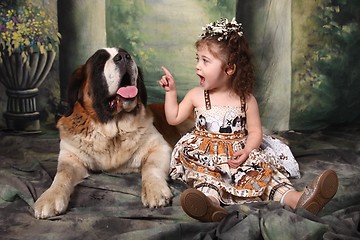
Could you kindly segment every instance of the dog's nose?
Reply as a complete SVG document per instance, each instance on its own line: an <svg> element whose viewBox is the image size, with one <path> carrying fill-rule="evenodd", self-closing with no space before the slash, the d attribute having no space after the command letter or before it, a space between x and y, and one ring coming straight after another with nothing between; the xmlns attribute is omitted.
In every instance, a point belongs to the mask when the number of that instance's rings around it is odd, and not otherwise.
<svg viewBox="0 0 360 240"><path fill-rule="evenodd" d="M120 54L120 53L116 55L115 55L114 59L113 57L114 62L119 62L123 60L123 56L126 60L131 60L131 58L130 54L126 53L124 54Z"/></svg>

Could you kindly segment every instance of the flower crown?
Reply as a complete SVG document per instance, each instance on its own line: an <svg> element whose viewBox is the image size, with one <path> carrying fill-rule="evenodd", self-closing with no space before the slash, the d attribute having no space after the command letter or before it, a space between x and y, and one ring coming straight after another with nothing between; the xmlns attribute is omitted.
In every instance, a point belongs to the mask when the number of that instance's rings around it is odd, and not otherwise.
<svg viewBox="0 0 360 240"><path fill-rule="evenodd" d="M203 33L199 36L203 39L206 37L211 36L215 36L219 35L218 39L216 40L221 41L224 39L227 40L228 36L233 32L236 32L240 37L243 36L242 27L242 23L237 23L234 17L230 23L227 18L221 18L221 19L214 22L210 23L203 27L202 26Z"/></svg>

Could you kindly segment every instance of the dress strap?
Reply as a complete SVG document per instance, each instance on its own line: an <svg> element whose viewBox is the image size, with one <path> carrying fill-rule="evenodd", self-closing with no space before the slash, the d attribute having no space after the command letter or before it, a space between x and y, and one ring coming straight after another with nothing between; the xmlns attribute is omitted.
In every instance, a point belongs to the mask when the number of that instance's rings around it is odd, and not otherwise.
<svg viewBox="0 0 360 240"><path fill-rule="evenodd" d="M206 109L207 110L211 109L211 104L208 90L204 90L204 94Z"/></svg>
<svg viewBox="0 0 360 240"><path fill-rule="evenodd" d="M245 97L241 97L240 99L241 103L241 109L245 114L246 112L246 101Z"/></svg>

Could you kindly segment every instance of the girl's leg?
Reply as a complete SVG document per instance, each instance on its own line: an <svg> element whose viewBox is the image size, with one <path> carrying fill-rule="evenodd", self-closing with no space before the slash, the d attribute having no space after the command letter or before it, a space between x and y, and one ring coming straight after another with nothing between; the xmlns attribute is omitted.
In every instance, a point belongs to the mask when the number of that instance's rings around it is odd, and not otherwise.
<svg viewBox="0 0 360 240"><path fill-rule="evenodd" d="M333 197L336 194L338 186L338 180L337 176L335 172L331 170L325 170L311 182L311 184L305 188L305 190L301 192L295 191L289 191L283 195L282 199L284 204L294 209L297 208L303 208L314 214L318 214L318 213Z"/></svg>
<svg viewBox="0 0 360 240"><path fill-rule="evenodd" d="M293 209L295 209L297 205L298 201L300 198L303 192L299 192L294 190L290 191L289 191L285 194L284 195L282 199L283 199L283 204L288 206L292 208Z"/></svg>
<svg viewBox="0 0 360 240"><path fill-rule="evenodd" d="M273 173L270 181L268 186L261 197L262 201L263 200L277 201L284 205L287 205L291 207L293 206L295 207L298 199L293 199L293 195L296 191L294 187L292 185L288 178L277 170L273 170ZM288 198L289 194L291 198Z"/></svg>

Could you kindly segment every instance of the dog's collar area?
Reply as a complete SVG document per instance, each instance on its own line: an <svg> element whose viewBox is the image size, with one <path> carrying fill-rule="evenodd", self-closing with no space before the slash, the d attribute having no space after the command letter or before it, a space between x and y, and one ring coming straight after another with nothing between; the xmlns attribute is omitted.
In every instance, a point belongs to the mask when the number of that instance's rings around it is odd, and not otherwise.
<svg viewBox="0 0 360 240"><path fill-rule="evenodd" d="M140 104L138 103L134 109L129 112L130 113L131 113L135 115L137 114L140 108Z"/></svg>

